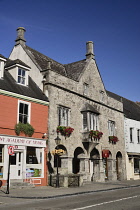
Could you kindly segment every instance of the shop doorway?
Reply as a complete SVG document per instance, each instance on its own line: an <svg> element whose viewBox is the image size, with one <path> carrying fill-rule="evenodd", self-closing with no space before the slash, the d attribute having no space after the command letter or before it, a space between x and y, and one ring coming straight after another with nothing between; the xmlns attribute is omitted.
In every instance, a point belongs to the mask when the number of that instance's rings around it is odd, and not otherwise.
<svg viewBox="0 0 140 210"><path fill-rule="evenodd" d="M12 156L11 154L10 161L11 159L10 164L11 162L10 167L10 179L22 179L23 177L22 178L23 174L23 152L15 152L14 156L13 154Z"/></svg>

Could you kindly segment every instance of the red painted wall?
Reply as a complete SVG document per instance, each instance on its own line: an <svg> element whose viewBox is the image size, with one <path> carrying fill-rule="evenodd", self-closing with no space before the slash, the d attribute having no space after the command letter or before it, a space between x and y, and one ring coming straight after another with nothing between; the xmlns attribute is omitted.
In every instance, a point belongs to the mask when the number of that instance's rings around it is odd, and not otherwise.
<svg viewBox="0 0 140 210"><path fill-rule="evenodd" d="M18 99L16 98L11 97L2 95L0 95L0 134L15 135L14 127L17 122L18 106ZM47 127L48 129L48 106L43 105L32 102L28 102L31 103L31 107L30 124L34 127L35 131L35 132L32 137L35 138L42 138L43 134L48 132ZM24 101L23 99L22 101Z"/></svg>

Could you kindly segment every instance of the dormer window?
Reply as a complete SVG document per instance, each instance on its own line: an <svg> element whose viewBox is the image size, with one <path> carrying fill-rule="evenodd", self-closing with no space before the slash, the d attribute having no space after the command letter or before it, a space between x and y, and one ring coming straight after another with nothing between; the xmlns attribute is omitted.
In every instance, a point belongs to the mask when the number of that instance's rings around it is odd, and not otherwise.
<svg viewBox="0 0 140 210"><path fill-rule="evenodd" d="M18 84L26 86L28 86L28 80L29 72L31 68L24 63L20 60L19 59L13 60L8 59L6 63L5 69L9 71L10 75L11 74Z"/></svg>
<svg viewBox="0 0 140 210"><path fill-rule="evenodd" d="M18 83L25 85L26 85L26 71L20 68L18 68Z"/></svg>

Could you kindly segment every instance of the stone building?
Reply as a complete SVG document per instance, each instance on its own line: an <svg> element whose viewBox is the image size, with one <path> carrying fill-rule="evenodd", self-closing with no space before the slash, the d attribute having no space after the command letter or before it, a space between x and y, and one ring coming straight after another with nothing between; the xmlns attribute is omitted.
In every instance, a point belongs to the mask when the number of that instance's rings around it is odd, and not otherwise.
<svg viewBox="0 0 140 210"><path fill-rule="evenodd" d="M86 43L86 58L82 60L68 64L63 64L59 63L45 55L27 46L24 36L25 29L21 27L17 29L17 37L15 45L10 55L10 59L20 59L32 68L29 73L30 76L49 98L49 131L48 135L49 139L49 150L50 152L48 165L51 177L56 173L56 163L55 157L50 153L58 146L66 152L59 159L59 173L64 176L63 184L67 186L70 182L68 184L69 176L74 175L80 177L81 183L84 181L99 181L123 179L125 178L125 154L124 131L124 123L123 106L122 102L109 96L104 86L95 58L92 40ZM61 135L61 133L57 133L57 127L59 126L70 127L74 129L70 136ZM103 133L103 135L90 137L90 131L95 131L97 130ZM57 146L54 140L58 134L62 141Z"/></svg>

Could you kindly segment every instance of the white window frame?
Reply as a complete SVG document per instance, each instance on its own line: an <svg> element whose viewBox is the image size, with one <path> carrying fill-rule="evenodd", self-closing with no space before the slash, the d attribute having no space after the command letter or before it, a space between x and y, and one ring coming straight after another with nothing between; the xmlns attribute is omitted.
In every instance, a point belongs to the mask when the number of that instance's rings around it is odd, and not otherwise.
<svg viewBox="0 0 140 210"><path fill-rule="evenodd" d="M58 111L58 125L61 126L69 126L70 124L70 108L59 105L57 109Z"/></svg>
<svg viewBox="0 0 140 210"><path fill-rule="evenodd" d="M24 69L20 67L18 67L17 70L17 82L18 84L26 86L27 84L27 71ZM19 71L20 69L22 73L23 70L25 72L25 76L23 77L21 72L21 77L19 74ZM18 81L19 77L20 77L22 81L23 78L25 82L23 83Z"/></svg>
<svg viewBox="0 0 140 210"><path fill-rule="evenodd" d="M108 128L109 136L115 136L116 134L115 125L115 121L109 120L108 121Z"/></svg>
<svg viewBox="0 0 140 210"><path fill-rule="evenodd" d="M19 100L18 99L18 104L17 117L17 123L19 123L19 111L20 103L27 104L28 106L28 118L27 123L30 123L31 115L31 103L25 101Z"/></svg>
<svg viewBox="0 0 140 210"><path fill-rule="evenodd" d="M83 123L83 129L84 131L97 130L99 129L99 115L95 113L91 112L84 112L82 113ZM86 124L84 121L84 120L88 122Z"/></svg>

